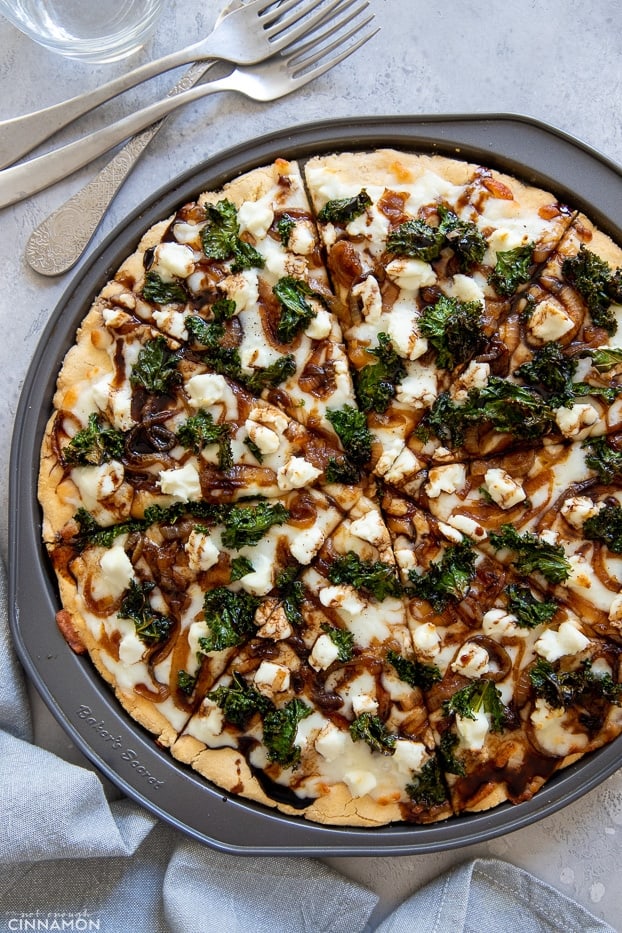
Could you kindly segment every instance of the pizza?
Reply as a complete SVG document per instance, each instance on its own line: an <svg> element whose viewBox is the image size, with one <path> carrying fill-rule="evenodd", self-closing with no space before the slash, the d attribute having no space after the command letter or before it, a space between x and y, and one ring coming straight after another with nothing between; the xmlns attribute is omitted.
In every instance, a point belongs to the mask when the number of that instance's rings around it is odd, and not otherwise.
<svg viewBox="0 0 622 933"><path fill-rule="evenodd" d="M622 721L622 250L581 212L528 182L457 158L385 149L317 155L300 164L280 158L186 204L150 229L89 307L61 367L42 446L39 482L43 537L58 583L60 606L56 620L71 649L84 654L130 716L172 757L224 791L322 824L372 827L396 822L426 824L532 797L555 773L620 735Z"/></svg>

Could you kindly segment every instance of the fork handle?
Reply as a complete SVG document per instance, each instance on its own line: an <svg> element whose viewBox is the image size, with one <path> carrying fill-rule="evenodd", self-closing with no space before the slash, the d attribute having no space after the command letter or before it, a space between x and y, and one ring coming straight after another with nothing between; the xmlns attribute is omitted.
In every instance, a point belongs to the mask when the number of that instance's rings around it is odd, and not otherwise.
<svg viewBox="0 0 622 933"><path fill-rule="evenodd" d="M120 143L154 123L184 104L208 95L227 90L241 90L236 79L239 72L233 71L230 75L189 89L173 97L167 97L143 108L110 125L71 143L22 164L5 169L0 172L0 209L16 203L52 185L76 171Z"/></svg>

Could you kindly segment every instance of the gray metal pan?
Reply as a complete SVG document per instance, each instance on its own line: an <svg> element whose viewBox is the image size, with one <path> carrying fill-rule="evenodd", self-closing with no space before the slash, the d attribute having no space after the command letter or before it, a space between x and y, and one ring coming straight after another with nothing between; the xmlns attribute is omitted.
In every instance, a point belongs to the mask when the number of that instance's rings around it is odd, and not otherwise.
<svg viewBox="0 0 622 933"><path fill-rule="evenodd" d="M393 855L430 852L472 844L520 829L559 809L594 788L622 764L622 737L557 775L532 800L427 826L395 825L374 829L327 827L284 815L226 794L171 758L125 713L87 659L73 655L56 628L53 617L60 606L53 575L41 543L41 518L36 495L39 448L60 364L91 301L150 226L205 189L217 188L236 175L279 157L302 159L316 153L387 146L443 154L487 164L554 192L560 200L585 211L592 220L616 240L622 243L622 169L580 142L552 128L519 115L375 117L300 125L239 146L206 161L157 193L105 240L70 284L45 329L26 378L16 416L10 463L9 587L12 633L21 661L51 712L93 764L125 793L168 823L219 850L240 854Z"/></svg>

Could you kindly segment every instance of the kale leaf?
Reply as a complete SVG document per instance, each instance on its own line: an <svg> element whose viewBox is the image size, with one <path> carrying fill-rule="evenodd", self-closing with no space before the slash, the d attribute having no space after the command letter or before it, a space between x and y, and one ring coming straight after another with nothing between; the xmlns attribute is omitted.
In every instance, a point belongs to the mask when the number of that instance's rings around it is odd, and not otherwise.
<svg viewBox="0 0 622 933"><path fill-rule="evenodd" d="M282 708L269 711L265 716L263 723L263 740L267 750L269 760L276 762L286 767L294 767L299 763L301 752L300 747L295 744L296 733L299 722L311 714L313 710L298 698L293 698Z"/></svg>
<svg viewBox="0 0 622 933"><path fill-rule="evenodd" d="M541 658L532 667L529 672L531 684L536 696L544 699L550 707L566 709L574 705L590 705L595 702L604 701L617 705L622 704L622 684L615 682L609 674L595 675L592 671L592 665L589 659L582 662L580 667L572 671L557 671L551 663Z"/></svg>
<svg viewBox="0 0 622 933"><path fill-rule="evenodd" d="M197 413L189 418L178 428L177 439L183 446L197 453L206 447L214 444L218 444L218 460L219 468L224 471L229 470L233 465L233 460L231 444L231 426L226 423L221 424L215 423L211 414L203 409L198 409Z"/></svg>
<svg viewBox="0 0 622 933"><path fill-rule="evenodd" d="M313 290L306 282L291 276L284 276L274 285L273 292L280 304L281 310L279 321L277 327L277 337L283 344L292 341L297 334L306 327L317 314L317 310L306 299L310 297L320 301L324 305L324 299L318 292Z"/></svg>
<svg viewBox="0 0 622 933"><path fill-rule="evenodd" d="M191 675L185 670L182 669L177 671L177 688L183 693L189 696L193 693L197 681L197 677Z"/></svg>
<svg viewBox="0 0 622 933"><path fill-rule="evenodd" d="M444 771L450 773L460 776L465 776L465 765L456 757L455 752L456 747L459 743L459 737L448 728L442 735L437 750L438 757Z"/></svg>
<svg viewBox="0 0 622 933"><path fill-rule="evenodd" d="M594 470L602 483L609 484L622 479L622 451L613 448L605 435L586 439L582 446L588 449L585 458L587 466Z"/></svg>
<svg viewBox="0 0 622 933"><path fill-rule="evenodd" d="M412 661L403 657L403 656L392 650L387 651L387 659L396 671L400 679L412 687L427 690L435 683L441 680L442 676L439 668L435 665L423 663L416 659Z"/></svg>
<svg viewBox="0 0 622 933"><path fill-rule="evenodd" d="M488 279L488 283L492 285L501 296L510 297L515 293L520 285L527 283L530 279L533 262L534 244L530 243L504 252L497 252L495 267Z"/></svg>
<svg viewBox="0 0 622 933"><path fill-rule="evenodd" d="M517 624L522 627L533 628L541 624L549 622L555 615L559 607L555 601L541 601L536 598L529 587L521 584L509 584L506 588L508 607L509 611L516 617Z"/></svg>
<svg viewBox="0 0 622 933"><path fill-rule="evenodd" d="M433 305L426 306L419 319L418 325L420 332L437 352L437 366L442 369L452 369L457 365L468 361L481 351L485 343L485 339L482 329L482 306L480 302L466 302L442 295Z"/></svg>
<svg viewBox="0 0 622 933"><path fill-rule="evenodd" d="M288 621L293 625L302 625L304 620L301 609L304 599L304 584L298 578L301 568L299 564L292 564L285 568L276 575L276 588L281 601L281 606Z"/></svg>
<svg viewBox="0 0 622 933"><path fill-rule="evenodd" d="M90 546L111 547L114 541L118 536L142 530L145 525L144 521L131 519L108 526L100 525L86 509L80 508L72 518L77 526L77 531L72 540L73 545L77 551L81 551Z"/></svg>
<svg viewBox="0 0 622 933"><path fill-rule="evenodd" d="M406 792L415 803L425 807L439 806L447 801L447 793L437 757L433 757L426 762L418 775L414 776L412 781L406 785Z"/></svg>
<svg viewBox="0 0 622 933"><path fill-rule="evenodd" d="M241 373L236 377L252 395L260 395L264 389L276 387L285 381L296 372L295 358L291 353L279 357L272 363L265 367L256 368L250 375Z"/></svg>
<svg viewBox="0 0 622 933"><path fill-rule="evenodd" d="M234 506L224 518L225 529L222 535L222 544L228 548L239 549L245 546L252 546L258 543L272 526L276 524L281 525L289 518L289 511L280 503L271 504L266 502L261 502L256 506Z"/></svg>
<svg viewBox="0 0 622 933"><path fill-rule="evenodd" d="M372 411L383 413L387 408L391 400L396 394L396 387L406 375L406 371L403 361L396 353L388 335L381 332L378 336L378 347L371 349L366 349L367 353L376 357L377 362L365 366L356 372L354 376L356 397L362 411L366 413Z"/></svg>
<svg viewBox="0 0 622 933"><path fill-rule="evenodd" d="M459 690L443 703L443 711L444 715L456 714L462 718L475 719L478 712L483 711L491 716L491 730L496 733L503 730L507 717L507 712L500 692L492 680L477 680L470 683L465 687Z"/></svg>
<svg viewBox="0 0 622 933"><path fill-rule="evenodd" d="M350 197L330 200L324 206L317 215L320 222L328 222L336 224L346 224L362 214L373 204L367 192L364 188L357 195Z"/></svg>
<svg viewBox="0 0 622 933"><path fill-rule="evenodd" d="M614 302L622 302L622 269L613 272L607 262L582 245L576 256L565 259L562 265L562 275L582 296L590 312L593 322L604 329L608 334L613 335L617 329L617 323L610 306Z"/></svg>
<svg viewBox="0 0 622 933"><path fill-rule="evenodd" d="M173 626L172 620L160 613L152 609L148 599L149 593L156 587L153 581L140 582L133 579L121 602L118 614L120 618L129 619L134 622L136 633L140 639L148 645L154 645L167 639Z"/></svg>
<svg viewBox="0 0 622 933"><path fill-rule="evenodd" d="M408 574L414 595L429 602L437 613L443 612L450 602L457 602L464 599L476 574L475 565L476 555L469 541L463 541L459 544L449 546L438 562L432 562L426 572L419 574L413 568Z"/></svg>
<svg viewBox="0 0 622 933"><path fill-rule="evenodd" d="M591 357L593 366L601 373L605 373L609 371L613 368L622 363L622 348L616 347L600 347L589 351L585 354Z"/></svg>
<svg viewBox="0 0 622 933"><path fill-rule="evenodd" d="M327 410L327 417L338 436L347 455L347 459L357 468L363 467L370 460L372 451L372 436L367 426L367 420L364 414L353 407L345 404L341 409Z"/></svg>
<svg viewBox="0 0 622 933"><path fill-rule="evenodd" d="M142 295L145 300L155 304L184 303L188 300L188 293L184 284L180 280L164 281L159 274L154 271L150 271L146 273L145 280L142 291Z"/></svg>
<svg viewBox="0 0 622 933"><path fill-rule="evenodd" d="M487 249L487 241L474 222L459 219L455 213L443 206L439 206L438 211L441 222L439 228L445 236L445 243L452 248L459 262L460 271L464 273L482 261Z"/></svg>
<svg viewBox="0 0 622 933"><path fill-rule="evenodd" d="M379 561L364 561L353 551L349 551L346 555L338 556L331 564L328 571L328 579L335 584L350 584L356 589L371 594L375 599L382 601L389 596L399 596L402 592L401 584L392 565Z"/></svg>
<svg viewBox="0 0 622 933"><path fill-rule="evenodd" d="M277 231L279 235L282 246L286 248L288 247L291 234L296 225L296 220L286 212L279 217L276 225Z"/></svg>
<svg viewBox="0 0 622 933"><path fill-rule="evenodd" d="M180 382L181 376L177 369L178 357L176 353L170 350L164 337L160 336L148 341L141 349L130 373L130 383L134 386L141 386L151 393L158 395L164 395L170 390L172 386Z"/></svg>
<svg viewBox="0 0 622 933"><path fill-rule="evenodd" d="M199 638L199 647L201 652L206 654L213 651L217 651L242 644L255 632L254 617L260 602L258 598L244 591L234 592L224 587L218 587L205 593L203 606L206 625L210 631L209 635Z"/></svg>
<svg viewBox="0 0 622 933"><path fill-rule="evenodd" d="M622 507L618 504L604 504L597 513L586 520L583 525L583 534L587 539L602 542L614 553L622 553Z"/></svg>
<svg viewBox="0 0 622 933"><path fill-rule="evenodd" d="M363 712L350 723L349 729L353 742L365 741L372 751L377 751L384 755L394 755L395 747L397 736L393 733L389 732L385 724L379 716L370 712Z"/></svg>
<svg viewBox="0 0 622 933"><path fill-rule="evenodd" d="M203 251L208 258L223 261L232 259L231 271L235 273L247 269L255 267L260 268L264 267L264 260L261 254L250 244L240 239L237 211L233 203L225 199L214 205L205 205L205 210L208 222L202 229L200 234Z"/></svg>
<svg viewBox="0 0 622 933"><path fill-rule="evenodd" d="M341 629L333 626L328 623L323 623L321 626L322 630L329 636L338 649L337 659L344 663L350 660L353 654L354 635L346 629Z"/></svg>
<svg viewBox="0 0 622 933"><path fill-rule="evenodd" d="M551 583L560 583L569 578L572 567L566 557L564 548L560 545L550 543L529 532L520 535L512 524L504 524L498 532L491 532L489 536L490 545L497 550L507 548L515 553L514 566L518 572L527 574L539 572Z"/></svg>
<svg viewBox="0 0 622 933"><path fill-rule="evenodd" d="M583 382L573 382L572 378L578 366L578 361L564 354L559 343L552 341L537 349L532 359L518 367L515 374L531 385L537 386L551 407L571 407L576 398L588 395L600 396L611 403L622 389L614 386L596 386Z"/></svg>
<svg viewBox="0 0 622 933"><path fill-rule="evenodd" d="M241 556L231 559L230 577L230 581L234 582L242 578L248 574L254 572L254 567L248 558Z"/></svg>
<svg viewBox="0 0 622 933"><path fill-rule="evenodd" d="M89 416L87 426L76 433L62 451L62 459L65 464L72 465L100 465L111 460L122 456L124 449L124 434L112 426L100 415L92 412Z"/></svg>
<svg viewBox="0 0 622 933"><path fill-rule="evenodd" d="M430 262L439 256L445 242L445 232L439 227L433 227L421 219L411 219L402 224L388 235L386 248L389 253Z"/></svg>
<svg viewBox="0 0 622 933"><path fill-rule="evenodd" d="M233 675L230 685L221 685L207 694L207 698L215 703L222 710L226 721L242 730L246 728L251 718L257 713L262 717L274 709L273 702L249 684L237 670Z"/></svg>

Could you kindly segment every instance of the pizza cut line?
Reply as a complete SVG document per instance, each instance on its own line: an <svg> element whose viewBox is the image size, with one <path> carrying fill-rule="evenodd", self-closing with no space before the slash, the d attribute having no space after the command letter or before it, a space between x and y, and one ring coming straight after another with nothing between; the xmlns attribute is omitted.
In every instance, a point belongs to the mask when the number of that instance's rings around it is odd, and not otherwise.
<svg viewBox="0 0 622 933"><path fill-rule="evenodd" d="M622 251L585 216L546 192L492 169L455 159L386 149L314 156L301 167L284 159L236 178L219 191L206 193L151 228L92 304L62 365L42 447L39 486L44 538L63 604L56 619L71 648L86 653L125 709L171 755L226 791L320 823L371 827L394 822L427 823L532 797L556 772L617 737L622 729Z"/></svg>

